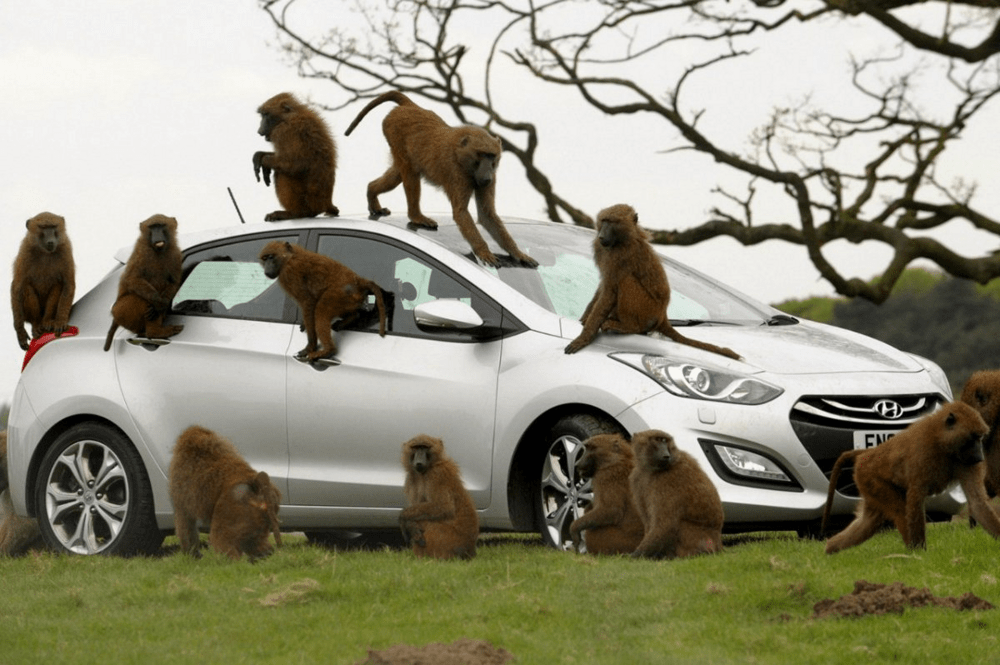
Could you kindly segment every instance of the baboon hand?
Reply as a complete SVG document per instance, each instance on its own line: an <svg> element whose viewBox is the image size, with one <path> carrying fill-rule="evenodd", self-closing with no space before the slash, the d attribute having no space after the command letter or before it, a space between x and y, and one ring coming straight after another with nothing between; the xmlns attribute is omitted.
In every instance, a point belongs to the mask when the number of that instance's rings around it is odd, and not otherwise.
<svg viewBox="0 0 1000 665"><path fill-rule="evenodd" d="M253 162L255 177L259 183L261 180L261 175L263 175L263 180L266 186L270 186L270 179L271 169L263 164L263 156L271 154L263 151L256 151L253 157Z"/></svg>

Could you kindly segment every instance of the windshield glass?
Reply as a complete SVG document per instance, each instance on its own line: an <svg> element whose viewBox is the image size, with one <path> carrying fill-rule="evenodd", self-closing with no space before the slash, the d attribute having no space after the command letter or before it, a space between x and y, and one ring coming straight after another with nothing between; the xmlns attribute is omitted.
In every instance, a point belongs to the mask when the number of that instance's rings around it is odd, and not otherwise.
<svg viewBox="0 0 1000 665"><path fill-rule="evenodd" d="M538 270L506 266L499 270L489 269L507 284L547 310L572 319L579 319L595 292L599 281L599 274L593 259L592 249L593 231L567 225L553 224L527 224L509 223L507 227L521 248L539 262ZM672 291L667 313L675 325L718 323L759 325L772 314L749 299L674 261L661 257ZM455 227L441 226L438 239L458 253L469 254L468 246ZM508 257L498 254L502 261Z"/></svg>

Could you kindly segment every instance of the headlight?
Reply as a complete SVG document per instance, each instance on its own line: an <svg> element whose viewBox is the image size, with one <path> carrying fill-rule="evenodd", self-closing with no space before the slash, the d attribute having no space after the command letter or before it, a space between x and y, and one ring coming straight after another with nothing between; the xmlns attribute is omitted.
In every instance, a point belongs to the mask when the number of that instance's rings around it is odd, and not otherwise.
<svg viewBox="0 0 1000 665"><path fill-rule="evenodd" d="M749 405L759 405L775 399L782 393L783 389L749 375L724 369L705 363L667 358L662 356L627 353L615 353L610 356L646 373L673 394L694 399Z"/></svg>
<svg viewBox="0 0 1000 665"><path fill-rule="evenodd" d="M928 359L915 354L909 354L911 358L920 364L928 373L932 381L944 394L949 401L953 399L953 395L949 381L945 373L940 366Z"/></svg>

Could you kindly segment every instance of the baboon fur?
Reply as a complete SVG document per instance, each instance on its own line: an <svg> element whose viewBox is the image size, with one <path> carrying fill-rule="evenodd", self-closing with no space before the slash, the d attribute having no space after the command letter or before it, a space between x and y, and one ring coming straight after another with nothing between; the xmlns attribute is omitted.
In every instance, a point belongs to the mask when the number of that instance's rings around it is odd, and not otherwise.
<svg viewBox="0 0 1000 665"><path fill-rule="evenodd" d="M496 172L502 153L502 141L482 128L471 126L450 127L433 111L421 108L400 91L389 91L375 98L362 109L346 131L348 136L369 111L383 103L391 101L398 105L384 117L382 128L391 152L392 163L382 176L370 182L367 189L369 212L372 219L391 214L379 204L378 196L403 184L410 223L434 230L438 225L420 211L421 177L443 190L451 205L453 218L478 259L488 265L499 267L500 263L481 236L468 210L471 197L475 194L479 222L500 246L516 261L528 267L537 267L537 262L518 248L495 209Z"/></svg>
<svg viewBox="0 0 1000 665"><path fill-rule="evenodd" d="M257 109L262 119L258 133L274 145L274 152L258 151L253 156L254 171L258 181L263 177L265 185L270 185L270 176L273 171L275 192L283 210L277 210L266 215L265 222L317 216L324 213L334 216L339 215L339 209L332 203L337 157L336 144L325 122L312 108L300 102L291 93L281 93L269 99Z"/></svg>
<svg viewBox="0 0 1000 665"><path fill-rule="evenodd" d="M734 359L739 359L738 355L730 349L690 339L676 331L671 324L667 312L670 296L670 288L665 271L649 240L649 234L639 227L637 213L630 205L618 204L600 211L597 218L597 233L593 242L594 258L600 273L600 282L594 296L581 317L583 332L564 349L567 354L575 353L593 341L598 332L611 332L644 334L656 331L679 343L713 352Z"/></svg>
<svg viewBox="0 0 1000 665"><path fill-rule="evenodd" d="M373 293L379 316L379 334L384 337L386 330L386 315L382 290L374 281L361 277L344 265L328 257L284 241L271 241L261 250L259 257L267 277L278 280L281 286L298 304L301 310L308 343L296 356L314 360L333 356L338 352L331 328L333 319L342 317L341 327L358 318L366 305L368 295Z"/></svg>
<svg viewBox="0 0 1000 665"><path fill-rule="evenodd" d="M179 289L182 275L182 255L176 239L177 223L176 219L162 215L154 215L139 224L139 236L119 281L118 295L111 311L113 320L107 335L104 350L109 350L118 327L123 327L138 335L153 338L166 338L176 335L183 330L183 325L166 325L164 320L170 311L173 298Z"/></svg>
<svg viewBox="0 0 1000 665"><path fill-rule="evenodd" d="M984 485L988 497L993 498L1000 494L1000 370L983 370L974 373L966 383L961 394L960 400L976 409L989 427L989 432L983 440L983 449L985 469Z"/></svg>
<svg viewBox="0 0 1000 665"><path fill-rule="evenodd" d="M400 527L404 538L417 556L444 559L456 558L470 559L475 556L479 529L477 513L471 496L464 486L458 466L445 452L443 442L439 439L425 435L419 435L403 444L401 461L406 473L404 487L406 506L400 513Z"/></svg>
<svg viewBox="0 0 1000 665"><path fill-rule="evenodd" d="M589 554L629 554L636 550L644 535L644 527L633 499L629 483L629 476L635 465L634 454L630 445L623 436L616 434L602 434L591 437L584 442L584 453L576 464L576 472L581 479L590 478L594 498L583 515L569 526L575 549L579 550L582 534Z"/></svg>
<svg viewBox="0 0 1000 665"><path fill-rule="evenodd" d="M31 338L36 338L45 333L60 335L67 329L75 291L75 265L70 241L66 233L64 217L43 211L26 222L27 231L14 262L10 297L13 316L13 323L19 345L24 351L29 349L29 338L24 323L29 323L32 327Z"/></svg>
<svg viewBox="0 0 1000 665"><path fill-rule="evenodd" d="M7 459L7 433L4 429L0 434L0 556L16 556L27 552L33 549L38 550L44 548L44 543L36 520L17 516L14 512L12 501L9 490L9 483Z"/></svg>
<svg viewBox="0 0 1000 665"><path fill-rule="evenodd" d="M645 528L645 535L633 553L632 557L671 558L718 552L722 549L721 531L724 520L722 503L714 485L692 456L678 449L672 437L661 430L647 430L633 435L631 440L637 463L630 475L631 492Z"/></svg>
<svg viewBox="0 0 1000 665"><path fill-rule="evenodd" d="M860 544L872 536L888 521L893 522L908 548L926 548L924 503L927 496L943 492L954 480L959 482L967 498L970 513L993 537L1000 537L1000 518L988 503L983 481L985 472L982 441L989 429L977 411L963 402L955 401L920 419L874 448L846 451L837 460L832 470L823 521L824 531L827 522L838 477L845 463L852 459L854 464L854 480L861 496L855 519L841 532L827 540L825 551L829 554Z"/></svg>
<svg viewBox="0 0 1000 665"><path fill-rule="evenodd" d="M202 426L191 426L180 435L175 447L169 470L169 491L175 514L175 527L182 552L199 557L200 540L198 533L198 521L209 525L209 545L215 551L236 560L245 554L252 560L271 554L272 548L268 539L272 532L277 545L282 545L277 515L282 494L271 482L267 473L254 471L231 442Z"/></svg>

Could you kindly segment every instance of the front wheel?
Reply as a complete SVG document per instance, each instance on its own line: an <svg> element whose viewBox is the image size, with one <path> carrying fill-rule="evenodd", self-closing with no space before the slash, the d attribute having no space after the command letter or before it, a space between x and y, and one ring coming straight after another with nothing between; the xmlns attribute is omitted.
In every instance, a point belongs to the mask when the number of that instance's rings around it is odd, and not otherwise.
<svg viewBox="0 0 1000 665"><path fill-rule="evenodd" d="M583 515L593 498L590 479L585 481L577 475L575 466L583 451L583 442L593 436L601 434L622 433L621 428L611 420L590 415L574 414L560 419L549 431L547 450L541 462L539 487L538 520L541 526L541 534L545 544L564 550L574 550L569 528L573 521Z"/></svg>
<svg viewBox="0 0 1000 665"><path fill-rule="evenodd" d="M129 441L120 431L99 423L82 423L72 427L59 436L42 460L36 485L36 502L39 526L44 540L53 550L82 554L153 554L161 547L163 536L156 524L151 489L142 460Z"/></svg>

